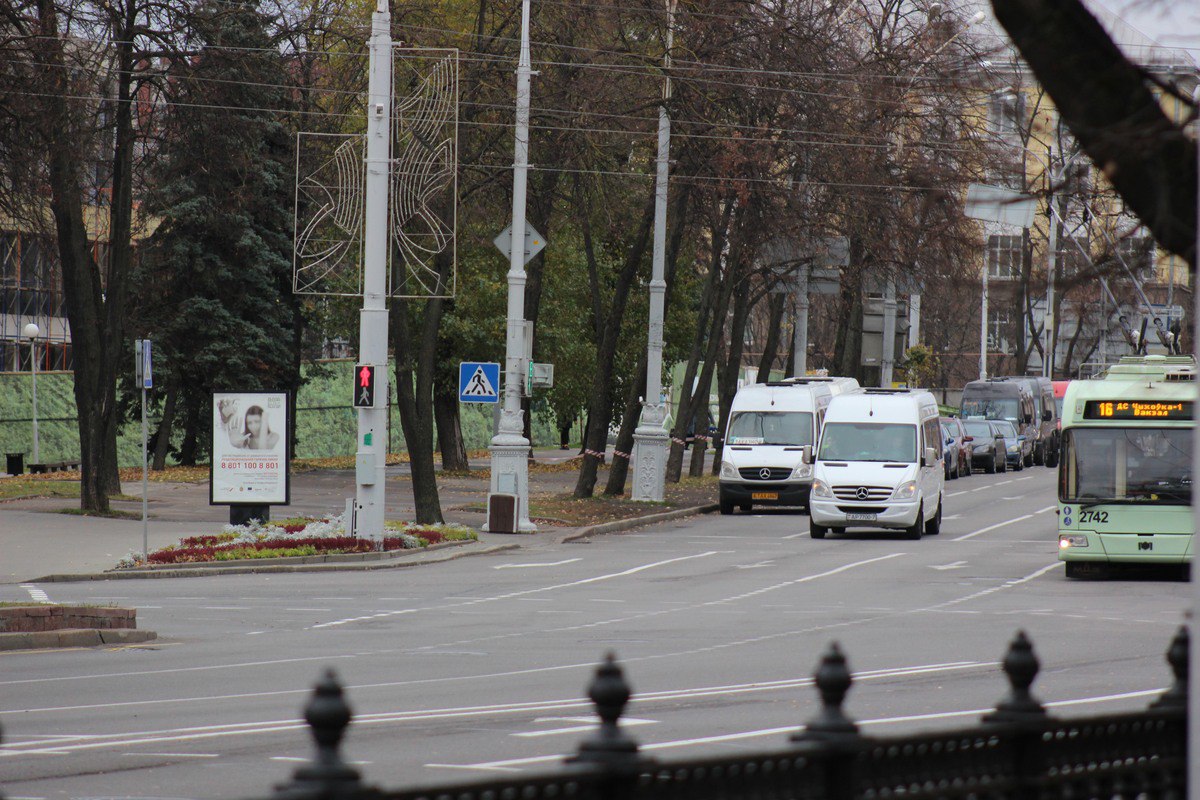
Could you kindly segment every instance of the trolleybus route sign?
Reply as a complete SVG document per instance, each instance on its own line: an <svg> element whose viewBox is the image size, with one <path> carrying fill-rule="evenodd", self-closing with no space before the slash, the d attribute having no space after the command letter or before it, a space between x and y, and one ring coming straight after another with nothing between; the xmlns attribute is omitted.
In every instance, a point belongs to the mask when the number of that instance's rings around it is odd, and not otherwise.
<svg viewBox="0 0 1200 800"><path fill-rule="evenodd" d="M1151 401L1089 401L1085 403L1083 419L1137 420L1142 419L1190 420L1193 416L1193 403L1188 401L1169 402Z"/></svg>

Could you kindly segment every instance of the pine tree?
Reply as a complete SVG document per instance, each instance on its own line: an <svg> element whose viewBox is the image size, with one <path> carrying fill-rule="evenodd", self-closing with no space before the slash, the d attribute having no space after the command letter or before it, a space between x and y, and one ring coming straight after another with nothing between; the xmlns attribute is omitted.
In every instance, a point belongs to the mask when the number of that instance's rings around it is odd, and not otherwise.
<svg viewBox="0 0 1200 800"><path fill-rule="evenodd" d="M265 20L252 2L237 2L201 3L191 22L199 47L194 57L175 70L171 103L166 116L161 165L153 174L147 210L157 226L143 259L142 306L159 318L148 326L163 361L165 390L175 396L170 405L183 420L184 442L179 458L189 464L204 452L211 391L292 389L298 384L296 348L296 307L290 295L292 231L292 183L291 138L284 123L287 100L282 60L267 34Z"/></svg>

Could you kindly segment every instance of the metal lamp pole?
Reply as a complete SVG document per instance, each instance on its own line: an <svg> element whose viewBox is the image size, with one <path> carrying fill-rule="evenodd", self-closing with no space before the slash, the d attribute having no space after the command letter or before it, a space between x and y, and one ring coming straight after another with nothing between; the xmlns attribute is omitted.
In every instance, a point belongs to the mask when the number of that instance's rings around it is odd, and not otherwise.
<svg viewBox="0 0 1200 800"><path fill-rule="evenodd" d="M521 399L524 382L525 328L524 298L526 279L524 264L529 134L531 64L529 34L530 0L523 0L520 56L518 61L510 261L508 280L507 328L504 396L497 433L490 446L491 463L490 495L507 494L517 496L517 529L522 532L535 531L537 526L528 518L528 461L530 441L524 437Z"/></svg>
<svg viewBox="0 0 1200 800"><path fill-rule="evenodd" d="M381 540L384 532L387 435L387 334L386 281L388 237L388 196L390 169L392 58L388 0L378 0L372 19L369 60L364 228L363 283L363 303L360 313L360 363L375 366L374 407L358 407L356 458L356 500L353 531L357 537Z"/></svg>
<svg viewBox="0 0 1200 800"><path fill-rule="evenodd" d="M25 325L22 331L24 336L30 340L31 367L32 403L32 432L33 436L32 457L32 463L40 463L38 422L37 417L37 395L36 388L37 366L36 340L40 333L39 326L32 322Z"/></svg>
<svg viewBox="0 0 1200 800"><path fill-rule="evenodd" d="M665 472L669 437L665 429L666 407L662 400L662 360L666 286L664 274L669 165L670 119L667 106L671 97L671 78L666 74L664 78L663 102L659 109L655 197L655 222L652 263L652 279L649 285L649 309L646 394L639 423L634 435L632 500L662 502L665 494ZM669 71L673 38L673 25L676 0L667 0L666 50L663 61L664 74Z"/></svg>

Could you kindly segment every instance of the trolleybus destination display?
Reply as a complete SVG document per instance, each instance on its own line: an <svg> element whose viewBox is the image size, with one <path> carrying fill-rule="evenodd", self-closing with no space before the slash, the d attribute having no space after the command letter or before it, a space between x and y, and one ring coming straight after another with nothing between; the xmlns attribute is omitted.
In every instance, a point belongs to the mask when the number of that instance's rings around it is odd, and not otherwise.
<svg viewBox="0 0 1200 800"><path fill-rule="evenodd" d="M1187 421L1193 419L1193 403L1189 401L1132 401L1094 400L1085 402L1083 419L1112 420L1149 420L1154 419Z"/></svg>
<svg viewBox="0 0 1200 800"><path fill-rule="evenodd" d="M212 463L210 485L210 503L230 505L285 505L289 503L288 396L286 392L219 392L213 394Z"/></svg>

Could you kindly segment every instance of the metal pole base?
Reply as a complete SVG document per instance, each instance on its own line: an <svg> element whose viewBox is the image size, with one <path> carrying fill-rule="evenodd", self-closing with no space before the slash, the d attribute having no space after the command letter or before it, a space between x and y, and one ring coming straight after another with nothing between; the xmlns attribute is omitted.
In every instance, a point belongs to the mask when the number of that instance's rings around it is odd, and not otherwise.
<svg viewBox="0 0 1200 800"><path fill-rule="evenodd" d="M270 505L229 505L230 525L244 525L249 523L253 520L257 520L261 523L265 523L270 521Z"/></svg>
<svg viewBox="0 0 1200 800"><path fill-rule="evenodd" d="M491 473L488 508L491 508L491 496L495 494L514 495L519 498L517 505L517 531L523 533L536 532L537 526L529 519L528 502L529 493L528 482L528 462L530 451L530 442L522 436L502 432L493 439L489 450L491 457ZM486 522L483 531L488 532Z"/></svg>
<svg viewBox="0 0 1200 800"><path fill-rule="evenodd" d="M661 502L665 499L665 475L669 446L669 435L663 426L666 414L665 406L660 405L654 406L646 405L634 435L634 444L632 457L633 483L631 496L634 501Z"/></svg>

